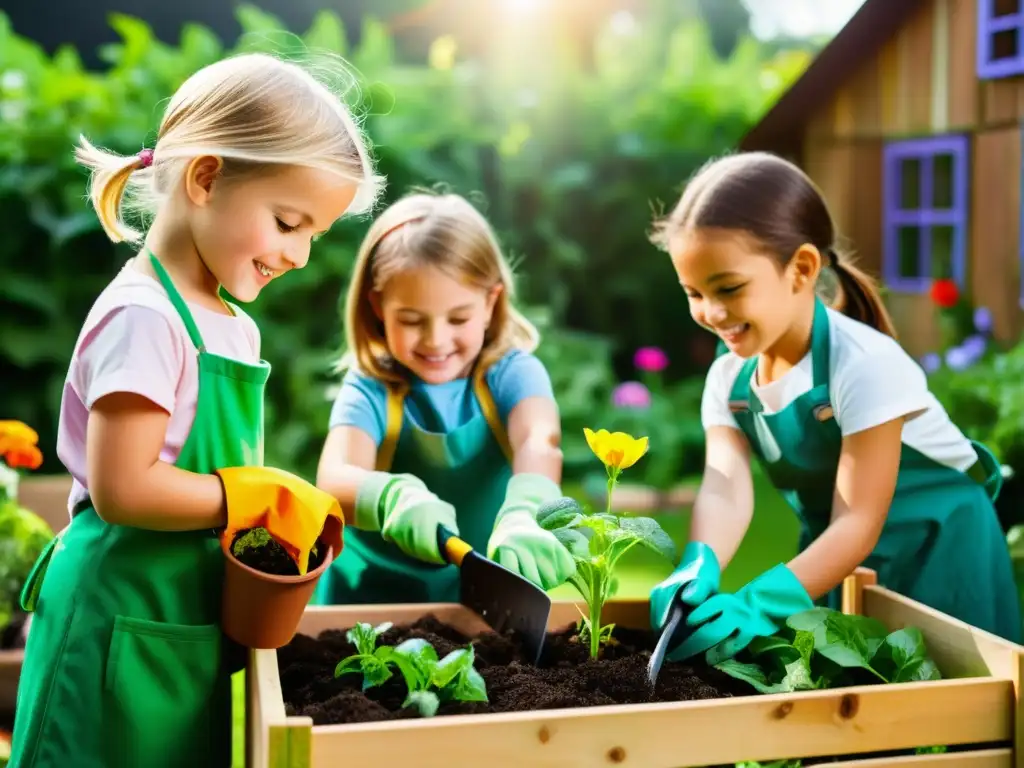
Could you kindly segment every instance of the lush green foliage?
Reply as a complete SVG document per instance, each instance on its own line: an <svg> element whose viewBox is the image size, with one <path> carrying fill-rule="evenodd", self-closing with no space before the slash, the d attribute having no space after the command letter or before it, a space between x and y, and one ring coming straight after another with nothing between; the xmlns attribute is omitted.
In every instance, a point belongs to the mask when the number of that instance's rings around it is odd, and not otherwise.
<svg viewBox="0 0 1024 768"><path fill-rule="evenodd" d="M357 653L342 660L336 667L335 678L350 673L359 672L363 674L363 690L382 685L394 676L390 667L396 667L404 679L408 693L402 707L415 706L422 717L434 716L441 703L449 701L487 701L486 685L481 675L473 666L475 656L472 645L453 651L439 659L437 652L429 642L420 638L412 638L404 641L397 646L376 646L379 636L392 627L390 622L374 627L367 623L359 623L346 633L346 637L356 648Z"/></svg>
<svg viewBox="0 0 1024 768"><path fill-rule="evenodd" d="M687 175L710 155L729 149L770 100L804 67L808 53L778 53L743 37L725 62L715 57L703 23L695 16L675 26L603 31L589 57L574 56L556 41L524 66L521 45L493 50L487 60L463 60L444 37L432 46L427 64L400 63L384 24L366 18L357 48L349 51L337 17L322 12L302 37L286 35L274 18L245 5L237 11L244 31L241 45L228 49L207 29L186 24L176 46L157 41L142 20L116 15L110 21L122 40L102 50L107 71L85 72L75 51L66 48L49 57L33 43L14 34L0 14L0 222L5 232L0 251L5 275L0 287L0 365L5 411L38 426L43 446L53 446L58 406L71 349L91 302L131 252L108 244L84 198L85 174L73 163L72 146L82 133L98 144L129 154L153 143L162 104L189 73L238 49L268 48L294 53L302 47L346 56L360 76L348 99L365 118L393 199L415 185L443 185L479 200L519 265L521 296L546 335L540 354L549 365L565 422L567 469L570 476L587 458L581 427L608 411L616 377L637 345L658 344L671 354L674 379L689 372L694 333L668 262L646 242L653 200L670 204ZM268 397L267 461L309 475L314 471L337 378L329 371L342 343L339 303L366 220L345 222L317 244L309 267L270 287L251 308L263 331L263 354L274 366ZM659 418L661 455L684 461L683 443L694 428L672 407L675 418ZM665 466L651 480L679 475L678 468ZM43 471L61 470L52 449Z"/></svg>
<svg viewBox="0 0 1024 768"><path fill-rule="evenodd" d="M19 608L19 598L21 590L36 560L53 535L48 525L39 517L12 500L0 500L0 629L6 626Z"/></svg>

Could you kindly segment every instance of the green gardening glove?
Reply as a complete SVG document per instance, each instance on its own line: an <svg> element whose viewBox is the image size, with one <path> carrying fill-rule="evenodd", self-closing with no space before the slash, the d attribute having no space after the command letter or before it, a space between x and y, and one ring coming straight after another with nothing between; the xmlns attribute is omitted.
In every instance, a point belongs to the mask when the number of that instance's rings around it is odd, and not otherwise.
<svg viewBox="0 0 1024 768"><path fill-rule="evenodd" d="M680 661L704 652L708 665L714 665L731 658L745 648L756 637L767 637L777 632L790 615L814 608L813 601L799 581L786 565L780 564L754 579L734 594L720 594L712 596L692 611L686 620L687 628L697 628L679 645L666 655L669 660Z"/></svg>
<svg viewBox="0 0 1024 768"><path fill-rule="evenodd" d="M438 548L438 527L442 525L457 536L458 532L455 508L432 493L419 478L408 474L393 474L382 472L371 472L361 485L356 498L355 527L365 530L380 531L385 541L392 542L405 554L422 561L438 564L446 563Z"/></svg>
<svg viewBox="0 0 1024 768"><path fill-rule="evenodd" d="M670 576L655 586L650 595L650 617L651 625L654 630L660 630L668 619L674 599L678 597L682 602L691 607L700 605L719 589L720 581L720 566L714 551L707 545L698 541L690 541L685 548L680 564Z"/></svg>
<svg viewBox="0 0 1024 768"><path fill-rule="evenodd" d="M550 531L542 529L536 520L537 511L542 504L561 497L561 490L552 480L540 474L521 473L513 476L507 486L505 500L496 517L496 522L487 546L487 556L501 565L519 574L545 590L559 586L576 572L575 562L567 549Z"/></svg>

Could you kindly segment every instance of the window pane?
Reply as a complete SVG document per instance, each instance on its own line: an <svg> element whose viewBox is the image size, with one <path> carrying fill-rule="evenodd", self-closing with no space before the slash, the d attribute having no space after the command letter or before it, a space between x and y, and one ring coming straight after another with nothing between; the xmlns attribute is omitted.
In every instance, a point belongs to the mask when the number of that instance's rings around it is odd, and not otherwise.
<svg viewBox="0 0 1024 768"><path fill-rule="evenodd" d="M906 210L915 210L921 207L920 181L921 175L921 160L914 158L900 160L900 179L899 208Z"/></svg>
<svg viewBox="0 0 1024 768"><path fill-rule="evenodd" d="M1013 15L1020 12L1021 0L994 0L994 8L993 17L997 18L1002 16Z"/></svg>
<svg viewBox="0 0 1024 768"><path fill-rule="evenodd" d="M954 159L952 154L937 154L933 159L933 182L931 206L936 209L952 209L954 205Z"/></svg>
<svg viewBox="0 0 1024 768"><path fill-rule="evenodd" d="M953 251L955 232L955 227L950 225L938 225L931 228L930 272L933 279L953 278Z"/></svg>
<svg viewBox="0 0 1024 768"><path fill-rule="evenodd" d="M1019 35L1019 29L1011 29L995 32L992 38L992 55L991 60L996 61L1010 59L1016 59L1018 55L1019 45L1018 39Z"/></svg>
<svg viewBox="0 0 1024 768"><path fill-rule="evenodd" d="M911 278L920 276L919 260L920 244L920 230L917 225L897 227L897 257L898 273L900 277Z"/></svg>

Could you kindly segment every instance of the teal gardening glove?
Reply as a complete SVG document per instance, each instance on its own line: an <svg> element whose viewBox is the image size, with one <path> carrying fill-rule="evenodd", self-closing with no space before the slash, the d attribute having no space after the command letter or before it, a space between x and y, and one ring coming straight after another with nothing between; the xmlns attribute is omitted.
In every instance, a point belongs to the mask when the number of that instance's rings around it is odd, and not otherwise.
<svg viewBox="0 0 1024 768"><path fill-rule="evenodd" d="M438 527L443 526L457 535L458 531L455 508L429 491L421 480L413 475L372 472L360 486L355 503L355 526L360 529L380 532L385 541L393 543L405 554L422 561L438 564L446 563L438 548Z"/></svg>
<svg viewBox="0 0 1024 768"><path fill-rule="evenodd" d="M575 573L575 563L567 548L550 532L540 527L536 520L538 509L545 503L561 497L560 487L546 476L532 473L514 474L507 486L505 499L497 514L495 524L487 546L487 557L546 590L559 586Z"/></svg>
<svg viewBox="0 0 1024 768"><path fill-rule="evenodd" d="M666 656L672 661L682 661L705 651L708 665L714 665L733 657L742 650L756 637L766 637L776 633L789 616L813 608L813 601L799 581L786 565L779 564L751 581L734 594L720 594L712 596L692 611L685 621L688 628L697 628Z"/></svg>
<svg viewBox="0 0 1024 768"><path fill-rule="evenodd" d="M680 564L669 577L655 586L650 595L650 621L653 629L660 630L665 624L670 614L673 602L677 597L685 604L691 607L700 605L718 590L720 582L720 567L714 551L706 544L696 541L691 541L686 545Z"/></svg>

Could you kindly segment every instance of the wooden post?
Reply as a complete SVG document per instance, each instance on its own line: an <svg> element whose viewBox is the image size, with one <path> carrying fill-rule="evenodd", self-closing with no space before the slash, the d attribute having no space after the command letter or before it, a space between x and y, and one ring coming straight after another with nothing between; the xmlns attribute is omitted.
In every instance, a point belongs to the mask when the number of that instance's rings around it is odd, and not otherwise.
<svg viewBox="0 0 1024 768"><path fill-rule="evenodd" d="M845 579L842 585L842 613L850 615L863 615L863 591L865 586L877 584L877 574L870 568L858 567L853 573Z"/></svg>

